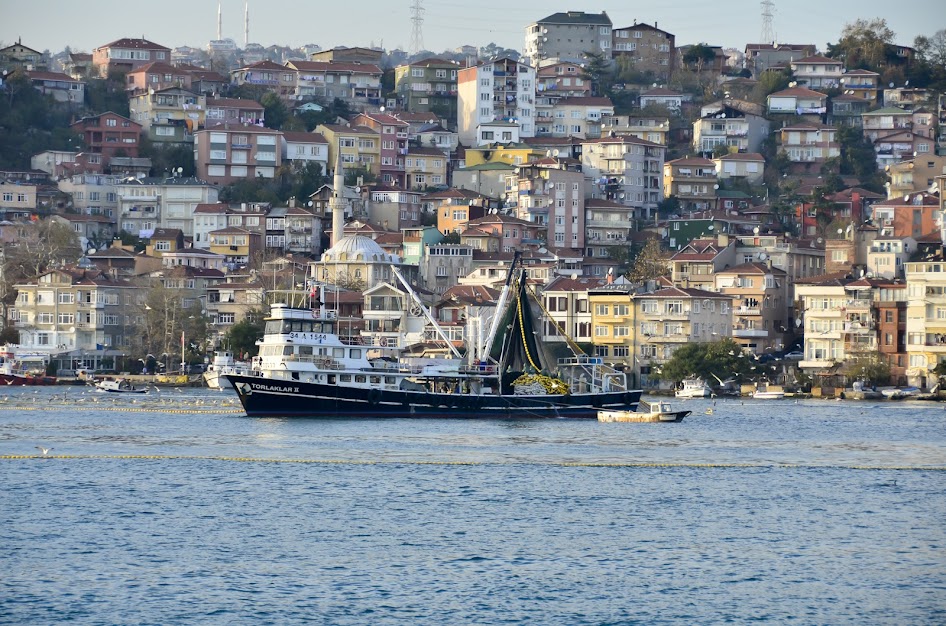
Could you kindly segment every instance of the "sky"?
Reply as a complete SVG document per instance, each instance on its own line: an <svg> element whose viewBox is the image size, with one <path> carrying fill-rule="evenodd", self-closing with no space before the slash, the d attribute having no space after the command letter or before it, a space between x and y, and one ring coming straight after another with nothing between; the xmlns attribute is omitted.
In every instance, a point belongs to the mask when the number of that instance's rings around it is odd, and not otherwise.
<svg viewBox="0 0 946 626"><path fill-rule="evenodd" d="M426 49L438 52L467 44L481 47L491 42L521 51L526 25L560 10L607 12L616 28L643 21L675 34L677 45L700 42L743 49L746 43L759 43L762 27L760 0L665 0L636 3L636 9L626 0L571 1L556 5L544 1L526 0L511 4L506 0L424 0L423 42ZM93 48L124 37L143 37L170 48L186 45L200 48L216 37L218 0L166 0L137 6L126 1L0 0L0 42L7 46L21 38L23 44L41 51L59 52L67 45L74 51L91 52ZM412 27L410 7L416 0L359 0L355 3L314 0L249 0L251 42L296 47L313 42L327 49L338 45L357 46L380 45L389 49L410 47ZM946 26L941 0L833 0L775 0L773 27L779 43L814 44L822 51L828 42L836 42L844 24L858 18L884 17L901 44L911 45L916 35L929 35ZM223 34L243 46L244 0L222 0ZM121 26L121 15L129 15L129 26Z"/></svg>

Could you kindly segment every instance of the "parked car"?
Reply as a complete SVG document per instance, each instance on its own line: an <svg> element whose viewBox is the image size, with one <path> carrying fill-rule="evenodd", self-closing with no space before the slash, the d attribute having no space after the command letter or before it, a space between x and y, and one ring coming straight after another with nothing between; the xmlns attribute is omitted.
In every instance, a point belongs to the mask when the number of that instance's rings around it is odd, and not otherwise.
<svg viewBox="0 0 946 626"><path fill-rule="evenodd" d="M793 350L793 351L786 353L784 358L787 360L802 360L804 357L804 353L799 350Z"/></svg>

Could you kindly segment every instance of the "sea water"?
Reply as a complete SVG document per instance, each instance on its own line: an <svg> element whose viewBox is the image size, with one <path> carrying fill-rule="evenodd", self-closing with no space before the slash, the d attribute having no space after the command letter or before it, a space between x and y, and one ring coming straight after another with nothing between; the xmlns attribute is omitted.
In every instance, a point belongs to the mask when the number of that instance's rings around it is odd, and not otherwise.
<svg viewBox="0 0 946 626"><path fill-rule="evenodd" d="M0 622L119 624L662 624L667 623L946 624L946 411L941 404L912 402L677 400L673 407L694 412L680 424L619 424L562 420L495 421L251 419L240 414L232 392L166 390L132 398L72 389L18 389L0 397Z"/></svg>

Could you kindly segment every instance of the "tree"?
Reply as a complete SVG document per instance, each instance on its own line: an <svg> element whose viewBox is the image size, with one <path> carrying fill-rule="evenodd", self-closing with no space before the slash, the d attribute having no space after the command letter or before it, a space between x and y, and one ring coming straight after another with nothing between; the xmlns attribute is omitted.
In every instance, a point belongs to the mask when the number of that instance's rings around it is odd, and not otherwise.
<svg viewBox="0 0 946 626"><path fill-rule="evenodd" d="M642 283L668 275L670 271L669 265L664 257L660 242L654 238L646 242L634 260L631 269L626 276L631 282Z"/></svg>
<svg viewBox="0 0 946 626"><path fill-rule="evenodd" d="M610 59L602 53L592 52L586 52L585 54L587 61L584 65L581 75L581 78L591 83L592 95L607 96L613 92L614 77L610 63Z"/></svg>
<svg viewBox="0 0 946 626"><path fill-rule="evenodd" d="M75 263L83 253L76 233L66 225L48 220L43 220L23 225L16 243L7 248L5 258L5 278L12 278L16 280L35 278L54 265Z"/></svg>
<svg viewBox="0 0 946 626"><path fill-rule="evenodd" d="M889 28L885 19L875 18L870 20L858 19L854 22L845 24L842 30L840 39L837 44L828 44L827 57L842 59L847 69L866 69L878 71L885 65L888 46L892 45L896 34Z"/></svg>
<svg viewBox="0 0 946 626"><path fill-rule="evenodd" d="M733 377L740 378L752 373L751 357L745 353L740 345L729 337L713 343L691 343L683 345L676 349L671 357L662 367L660 373L660 379L679 383L685 379L693 377L702 379L708 382L714 381L716 376L725 379Z"/></svg>
<svg viewBox="0 0 946 626"><path fill-rule="evenodd" d="M787 89L792 79L792 75L790 69L784 69L779 71L775 71L771 70L763 72L760 76L749 97L752 102L761 104L765 104L769 95L773 93Z"/></svg>
<svg viewBox="0 0 946 626"><path fill-rule="evenodd" d="M262 311L254 310L247 313L246 317L229 328L224 337L225 344L236 354L252 357L257 355L256 341L262 337L264 329Z"/></svg>
<svg viewBox="0 0 946 626"><path fill-rule="evenodd" d="M360 167L349 169L345 168L345 182L346 186L354 186L377 182L377 175L375 174L365 166L360 166Z"/></svg>
<svg viewBox="0 0 946 626"><path fill-rule="evenodd" d="M890 376L890 365L878 355L859 355L847 364L847 374L850 379L863 381L875 385L888 383Z"/></svg>
<svg viewBox="0 0 946 626"><path fill-rule="evenodd" d="M269 91L264 94L260 101L265 110L265 123L266 127L278 130L285 124L290 115L289 111L282 99L275 92Z"/></svg>
<svg viewBox="0 0 946 626"><path fill-rule="evenodd" d="M689 47L682 57L683 63L690 68L701 74L706 65L710 65L714 62L716 55L715 50L706 43L702 42Z"/></svg>
<svg viewBox="0 0 946 626"><path fill-rule="evenodd" d="M837 138L840 145L840 155L839 174L844 175L851 175L856 176L864 187L881 194L884 189L885 175L877 169L876 153L873 145L869 139L865 137L859 129L845 126L838 129Z"/></svg>
<svg viewBox="0 0 946 626"><path fill-rule="evenodd" d="M152 163L151 174L155 176L172 176L179 166L182 170L179 176L190 177L196 175L196 170L193 147L176 143L166 144L143 138L140 143L139 152L141 157L150 158Z"/></svg>

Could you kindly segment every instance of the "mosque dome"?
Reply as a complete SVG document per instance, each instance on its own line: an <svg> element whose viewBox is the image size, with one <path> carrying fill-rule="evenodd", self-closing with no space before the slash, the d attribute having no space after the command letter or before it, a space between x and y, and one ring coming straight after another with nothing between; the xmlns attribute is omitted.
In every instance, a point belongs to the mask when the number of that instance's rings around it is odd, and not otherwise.
<svg viewBox="0 0 946 626"><path fill-rule="evenodd" d="M387 253L371 238L361 235L345 236L322 255L322 260L335 262L344 261L357 261L395 263L399 262L397 255Z"/></svg>

